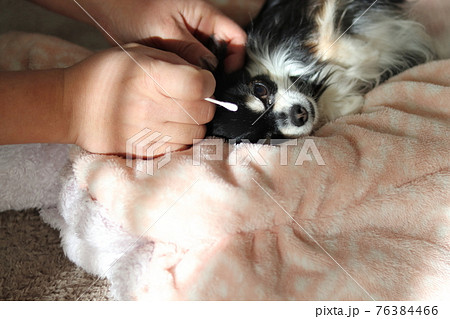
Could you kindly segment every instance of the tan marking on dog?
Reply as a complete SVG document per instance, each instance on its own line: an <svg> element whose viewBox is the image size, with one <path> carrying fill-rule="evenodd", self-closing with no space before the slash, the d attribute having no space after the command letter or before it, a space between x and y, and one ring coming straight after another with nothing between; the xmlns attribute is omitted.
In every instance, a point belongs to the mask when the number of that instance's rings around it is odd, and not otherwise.
<svg viewBox="0 0 450 319"><path fill-rule="evenodd" d="M318 53L322 60L332 59L337 48L335 47L337 43L334 43L338 37L335 32L334 23L335 14L336 8L336 0L327 0L329 1L324 1L321 9L318 13L316 20L317 26L317 37L315 40L315 51Z"/></svg>
<svg viewBox="0 0 450 319"><path fill-rule="evenodd" d="M317 31L316 37L308 43L313 47L313 51L321 61L327 61L344 67L348 67L360 63L362 59L367 60L367 57L376 58L376 53L372 52L364 40L342 34L335 28L335 16L339 0L325 0L316 17Z"/></svg>

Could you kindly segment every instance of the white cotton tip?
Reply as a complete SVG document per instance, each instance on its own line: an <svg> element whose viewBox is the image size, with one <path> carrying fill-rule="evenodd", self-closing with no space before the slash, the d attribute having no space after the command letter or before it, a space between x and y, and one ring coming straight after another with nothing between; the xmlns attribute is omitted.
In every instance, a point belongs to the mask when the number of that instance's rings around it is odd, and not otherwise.
<svg viewBox="0 0 450 319"><path fill-rule="evenodd" d="M210 98L205 98L206 101L216 104L225 108L231 111L235 112L238 110L238 106L237 105L233 103L220 101Z"/></svg>

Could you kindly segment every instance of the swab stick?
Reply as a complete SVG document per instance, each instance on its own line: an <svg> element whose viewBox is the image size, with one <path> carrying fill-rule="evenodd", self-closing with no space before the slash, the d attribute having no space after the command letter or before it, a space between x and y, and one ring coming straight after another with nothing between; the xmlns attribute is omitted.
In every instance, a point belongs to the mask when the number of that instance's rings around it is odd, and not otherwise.
<svg viewBox="0 0 450 319"><path fill-rule="evenodd" d="M210 98L205 98L206 101L216 104L225 108L231 111L235 112L238 110L238 106L237 105L233 103L220 101Z"/></svg>

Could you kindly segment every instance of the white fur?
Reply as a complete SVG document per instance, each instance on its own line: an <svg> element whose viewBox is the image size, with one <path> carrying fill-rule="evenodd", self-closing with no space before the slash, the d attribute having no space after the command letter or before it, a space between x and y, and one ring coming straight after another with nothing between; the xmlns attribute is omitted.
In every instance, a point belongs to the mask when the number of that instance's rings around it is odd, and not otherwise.
<svg viewBox="0 0 450 319"><path fill-rule="evenodd" d="M264 112L265 111L265 107L263 102L259 99L256 97L252 95L247 96L246 105L248 108L256 113L260 114Z"/></svg>
<svg viewBox="0 0 450 319"><path fill-rule="evenodd" d="M261 74L270 74L281 79L291 76L295 77L311 73L313 71L312 68L297 61L292 61L289 57L288 53L291 48L288 43L285 47L273 51L269 50L268 45L263 44L254 52L249 49L247 51L249 58L249 63L246 68L252 77Z"/></svg>

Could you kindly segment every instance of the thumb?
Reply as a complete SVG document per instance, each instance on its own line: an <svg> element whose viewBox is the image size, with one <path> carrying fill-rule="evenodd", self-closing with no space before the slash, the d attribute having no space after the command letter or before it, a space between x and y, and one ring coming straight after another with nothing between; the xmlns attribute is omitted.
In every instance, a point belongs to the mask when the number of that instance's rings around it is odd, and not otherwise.
<svg viewBox="0 0 450 319"><path fill-rule="evenodd" d="M165 50L175 53L190 63L211 71L215 70L218 64L218 61L214 54L209 50L200 42L187 30L180 27L177 34L173 35L173 38L165 41L163 45Z"/></svg>

